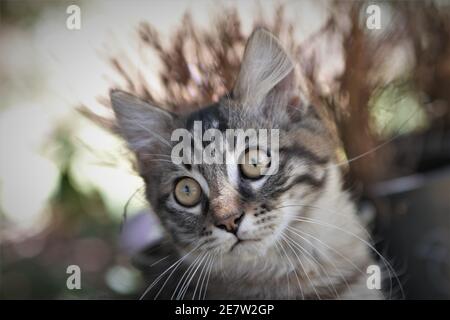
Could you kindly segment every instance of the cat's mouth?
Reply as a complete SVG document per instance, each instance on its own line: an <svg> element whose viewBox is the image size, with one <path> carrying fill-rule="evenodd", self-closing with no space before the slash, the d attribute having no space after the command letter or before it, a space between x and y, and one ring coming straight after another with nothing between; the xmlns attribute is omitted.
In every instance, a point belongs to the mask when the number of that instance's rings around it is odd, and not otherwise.
<svg viewBox="0 0 450 320"><path fill-rule="evenodd" d="M236 242L232 245L229 251L229 252L233 252L233 251L236 247L241 246L247 243L252 242L257 242L261 240L262 239L245 239L237 238Z"/></svg>

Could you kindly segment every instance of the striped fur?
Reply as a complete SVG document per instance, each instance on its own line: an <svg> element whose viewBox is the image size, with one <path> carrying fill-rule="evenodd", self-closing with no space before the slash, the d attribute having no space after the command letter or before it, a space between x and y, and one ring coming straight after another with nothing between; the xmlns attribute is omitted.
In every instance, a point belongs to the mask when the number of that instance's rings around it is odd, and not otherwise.
<svg viewBox="0 0 450 320"><path fill-rule="evenodd" d="M332 140L313 107L299 102L294 75L294 65L277 40L265 30L258 29L250 38L234 91L216 104L187 115L174 115L161 112L155 107L148 105L122 92L112 92L111 97L121 131L137 155L140 173L145 180L148 200L160 217L181 256L187 254L183 261L188 265L193 264L191 285L204 273L212 273L207 297L223 299L234 298L314 299L327 298L382 298L381 292L366 288L366 267L373 263L369 253L366 231L359 223L354 206L347 193L342 189L340 172L333 155ZM277 174L254 181L243 178L235 165L220 164L183 166L170 163L170 132L177 128L192 129L193 121L202 121L205 127L228 128L275 128L280 130L280 168ZM173 193L174 181L185 176L192 177L202 186L203 195L199 205L186 209L175 201ZM237 213L244 213L236 236L245 241L237 243L235 235L214 225L213 216ZM167 287L161 297L186 297L180 289ZM182 274L175 273L175 277L183 281ZM155 288L163 287L163 280Z"/></svg>

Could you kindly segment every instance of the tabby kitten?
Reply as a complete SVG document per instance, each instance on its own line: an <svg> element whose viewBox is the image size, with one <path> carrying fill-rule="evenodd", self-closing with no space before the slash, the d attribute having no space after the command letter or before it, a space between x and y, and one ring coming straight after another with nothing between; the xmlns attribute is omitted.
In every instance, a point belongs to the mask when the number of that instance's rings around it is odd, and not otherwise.
<svg viewBox="0 0 450 320"><path fill-rule="evenodd" d="M265 30L257 29L248 40L239 74L232 92L217 103L189 114L172 114L118 90L111 91L111 100L120 131L137 157L139 172L146 184L146 195L176 247L181 259L165 270L149 289L161 292L168 279L176 279L177 286L172 289L172 298L209 298L228 299L377 299L383 297L379 290L368 289L366 268L373 263L365 230L358 221L354 205L347 192L342 189L340 172L336 162L329 134L313 107L300 100L294 73L294 64L275 37ZM250 164L175 164L170 157L172 148L171 133L178 128L193 129L194 121L202 121L203 130L216 128L222 131L229 128L263 128L279 130L279 171L273 175L263 175ZM270 159L270 150L249 149L245 152L263 152ZM186 266L187 270L180 272L181 266ZM194 292L187 290L194 287Z"/></svg>

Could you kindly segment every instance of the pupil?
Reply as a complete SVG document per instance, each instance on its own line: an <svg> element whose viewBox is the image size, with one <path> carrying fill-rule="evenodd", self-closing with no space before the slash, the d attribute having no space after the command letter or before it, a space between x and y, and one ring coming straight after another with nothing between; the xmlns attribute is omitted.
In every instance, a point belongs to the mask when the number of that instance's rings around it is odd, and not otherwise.
<svg viewBox="0 0 450 320"><path fill-rule="evenodd" d="M183 193L189 194L190 192L189 186L185 185L183 189L185 189L183 191L185 192Z"/></svg>

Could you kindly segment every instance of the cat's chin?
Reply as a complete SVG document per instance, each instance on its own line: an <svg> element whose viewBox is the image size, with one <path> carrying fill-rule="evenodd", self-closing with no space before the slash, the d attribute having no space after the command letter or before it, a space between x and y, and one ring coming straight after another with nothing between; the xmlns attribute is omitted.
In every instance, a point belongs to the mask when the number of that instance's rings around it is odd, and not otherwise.
<svg viewBox="0 0 450 320"><path fill-rule="evenodd" d="M256 257L266 250L264 250L264 241L261 239L247 239L249 240L238 239L232 244L227 253L231 256L238 257L243 258L241 257L249 258Z"/></svg>

